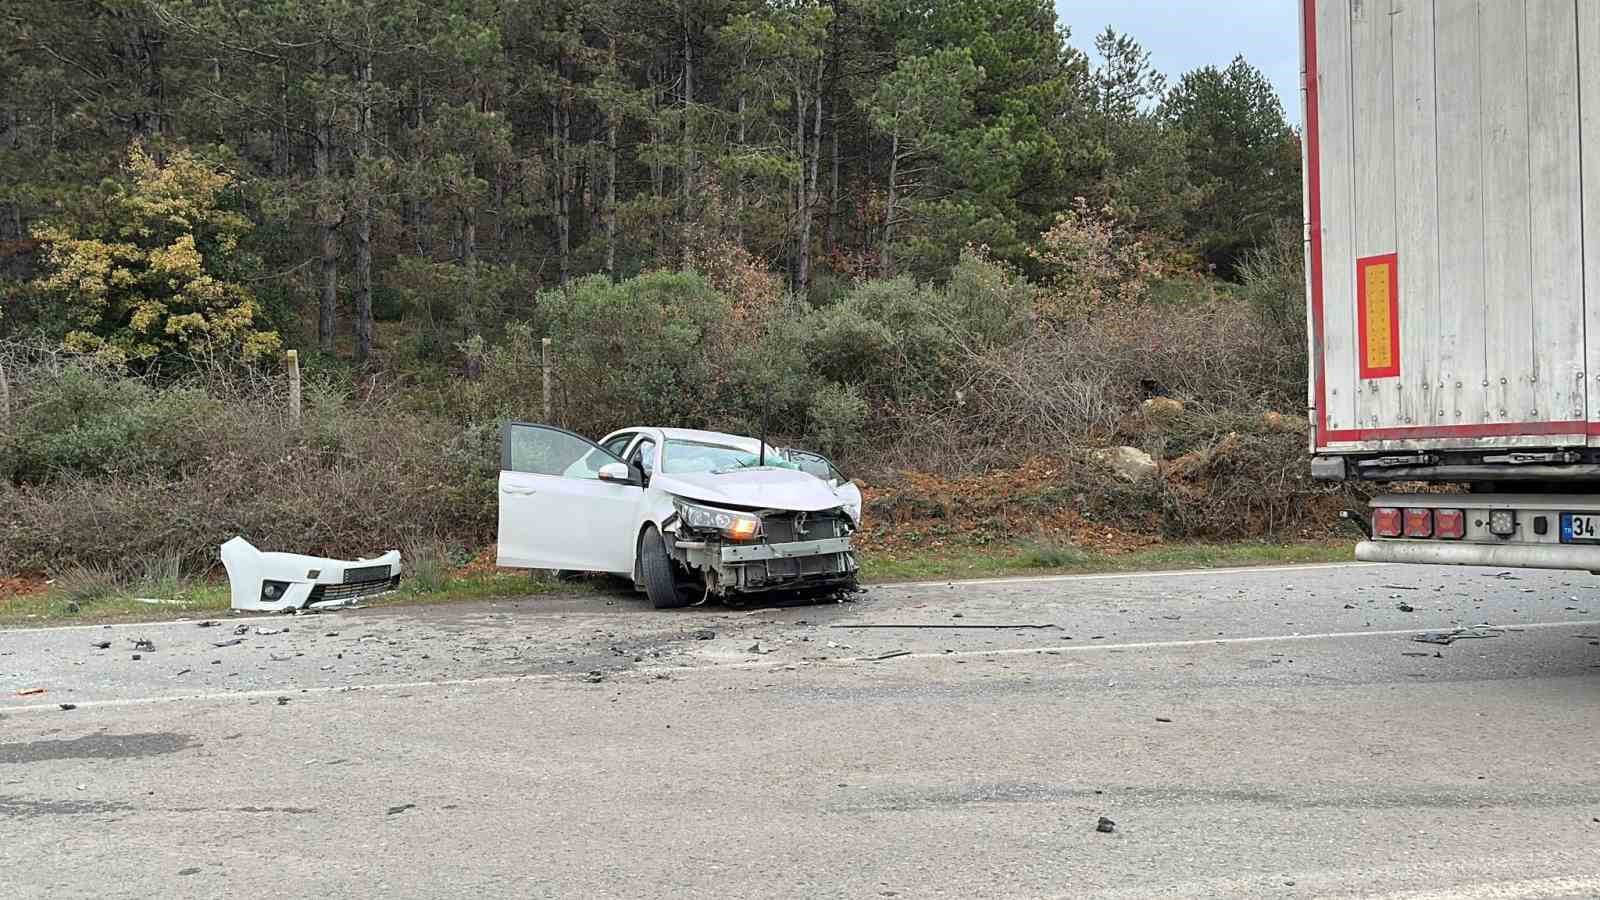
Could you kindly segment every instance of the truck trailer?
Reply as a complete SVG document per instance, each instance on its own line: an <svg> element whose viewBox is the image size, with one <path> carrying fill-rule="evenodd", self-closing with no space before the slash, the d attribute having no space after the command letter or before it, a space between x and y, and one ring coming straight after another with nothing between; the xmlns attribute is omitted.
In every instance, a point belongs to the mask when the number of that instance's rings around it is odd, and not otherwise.
<svg viewBox="0 0 1600 900"><path fill-rule="evenodd" d="M1355 556L1368 561L1600 571L1600 0L1302 0L1305 218L1313 475L1321 480L1379 482Z"/></svg>

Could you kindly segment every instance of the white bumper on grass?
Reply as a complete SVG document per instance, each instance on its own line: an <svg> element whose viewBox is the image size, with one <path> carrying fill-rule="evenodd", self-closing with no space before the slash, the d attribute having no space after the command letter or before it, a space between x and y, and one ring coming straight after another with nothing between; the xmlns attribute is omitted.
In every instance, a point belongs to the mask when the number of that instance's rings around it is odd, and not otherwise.
<svg viewBox="0 0 1600 900"><path fill-rule="evenodd" d="M272 612L349 604L359 598L373 596L393 590L398 583L401 570L401 553L396 549L372 559L342 560L291 553L260 551L241 537L236 537L221 545L220 554L230 582L232 607L239 610Z"/></svg>

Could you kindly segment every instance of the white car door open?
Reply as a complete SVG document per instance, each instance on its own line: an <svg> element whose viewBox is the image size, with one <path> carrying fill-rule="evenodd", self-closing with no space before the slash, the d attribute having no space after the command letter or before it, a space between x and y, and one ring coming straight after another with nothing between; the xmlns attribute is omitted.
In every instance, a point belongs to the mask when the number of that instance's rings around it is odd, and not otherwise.
<svg viewBox="0 0 1600 900"><path fill-rule="evenodd" d="M511 423L503 431L501 469L499 476L497 562L500 566L631 574L636 523L645 492L631 472L627 481L602 480L601 469L611 463L611 472L627 468L612 455L584 438L553 427Z"/></svg>

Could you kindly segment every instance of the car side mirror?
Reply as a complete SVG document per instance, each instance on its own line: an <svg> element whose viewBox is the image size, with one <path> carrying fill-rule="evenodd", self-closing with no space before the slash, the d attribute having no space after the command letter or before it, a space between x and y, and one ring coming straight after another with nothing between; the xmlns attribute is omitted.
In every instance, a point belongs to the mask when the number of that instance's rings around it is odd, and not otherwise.
<svg viewBox="0 0 1600 900"><path fill-rule="evenodd" d="M627 464L619 462L613 462L601 466L596 474L599 480L616 483L629 484L637 483L635 477Z"/></svg>

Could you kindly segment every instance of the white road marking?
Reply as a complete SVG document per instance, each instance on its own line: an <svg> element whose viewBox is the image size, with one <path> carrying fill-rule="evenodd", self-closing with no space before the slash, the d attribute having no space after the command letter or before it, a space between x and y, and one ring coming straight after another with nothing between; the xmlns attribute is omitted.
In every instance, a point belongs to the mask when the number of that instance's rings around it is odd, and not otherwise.
<svg viewBox="0 0 1600 900"><path fill-rule="evenodd" d="M1487 883L1450 888L1366 895L1374 900L1541 900L1545 898L1588 897L1600 896L1600 877L1549 877L1536 879Z"/></svg>
<svg viewBox="0 0 1600 900"><path fill-rule="evenodd" d="M1157 649L1339 639L1362 637L1387 637L1418 634L1429 631L1452 630L1448 628L1413 628L1404 629L1356 631L1239 637L1231 638L1223 637L1177 640L1113 643L1092 642L984 650L945 652L918 652L895 658L943 658L967 656L987 656L1096 651ZM1522 630L1565 628L1594 628L1597 624L1592 621L1570 621L1499 625L1490 627L1513 633ZM850 658L854 661L874 661L874 656Z"/></svg>
<svg viewBox="0 0 1600 900"><path fill-rule="evenodd" d="M1175 570L1033 576L1002 577L985 579L919 581L869 584L868 588L900 588L956 586L999 586L1015 584L1038 584L1063 582L1211 576L1246 575L1338 569L1370 568L1392 564L1357 562L1326 563Z"/></svg>
<svg viewBox="0 0 1600 900"><path fill-rule="evenodd" d="M822 663L810 662L811 667L839 667L843 664L1025 655L1059 656L1108 651L1166 649L1412 635L1431 629L1406 629L1114 643L1057 644L1003 649L944 652L916 652L882 660L872 656L835 658ZM71 701L80 709L132 707L192 701L244 700L329 694L508 684L527 681L542 682L573 681L575 674L562 672L516 674L356 685L293 687L239 691L223 691L98 700ZM798 664L794 659L766 659L698 666L663 666L606 673L608 678L619 682L662 674L686 674L756 669L774 670ZM1519 631L1570 628L1592 628L1596 623L1585 621L1495 625L1511 634ZM57 702L7 706L0 703L0 711L6 714L58 710Z"/></svg>

